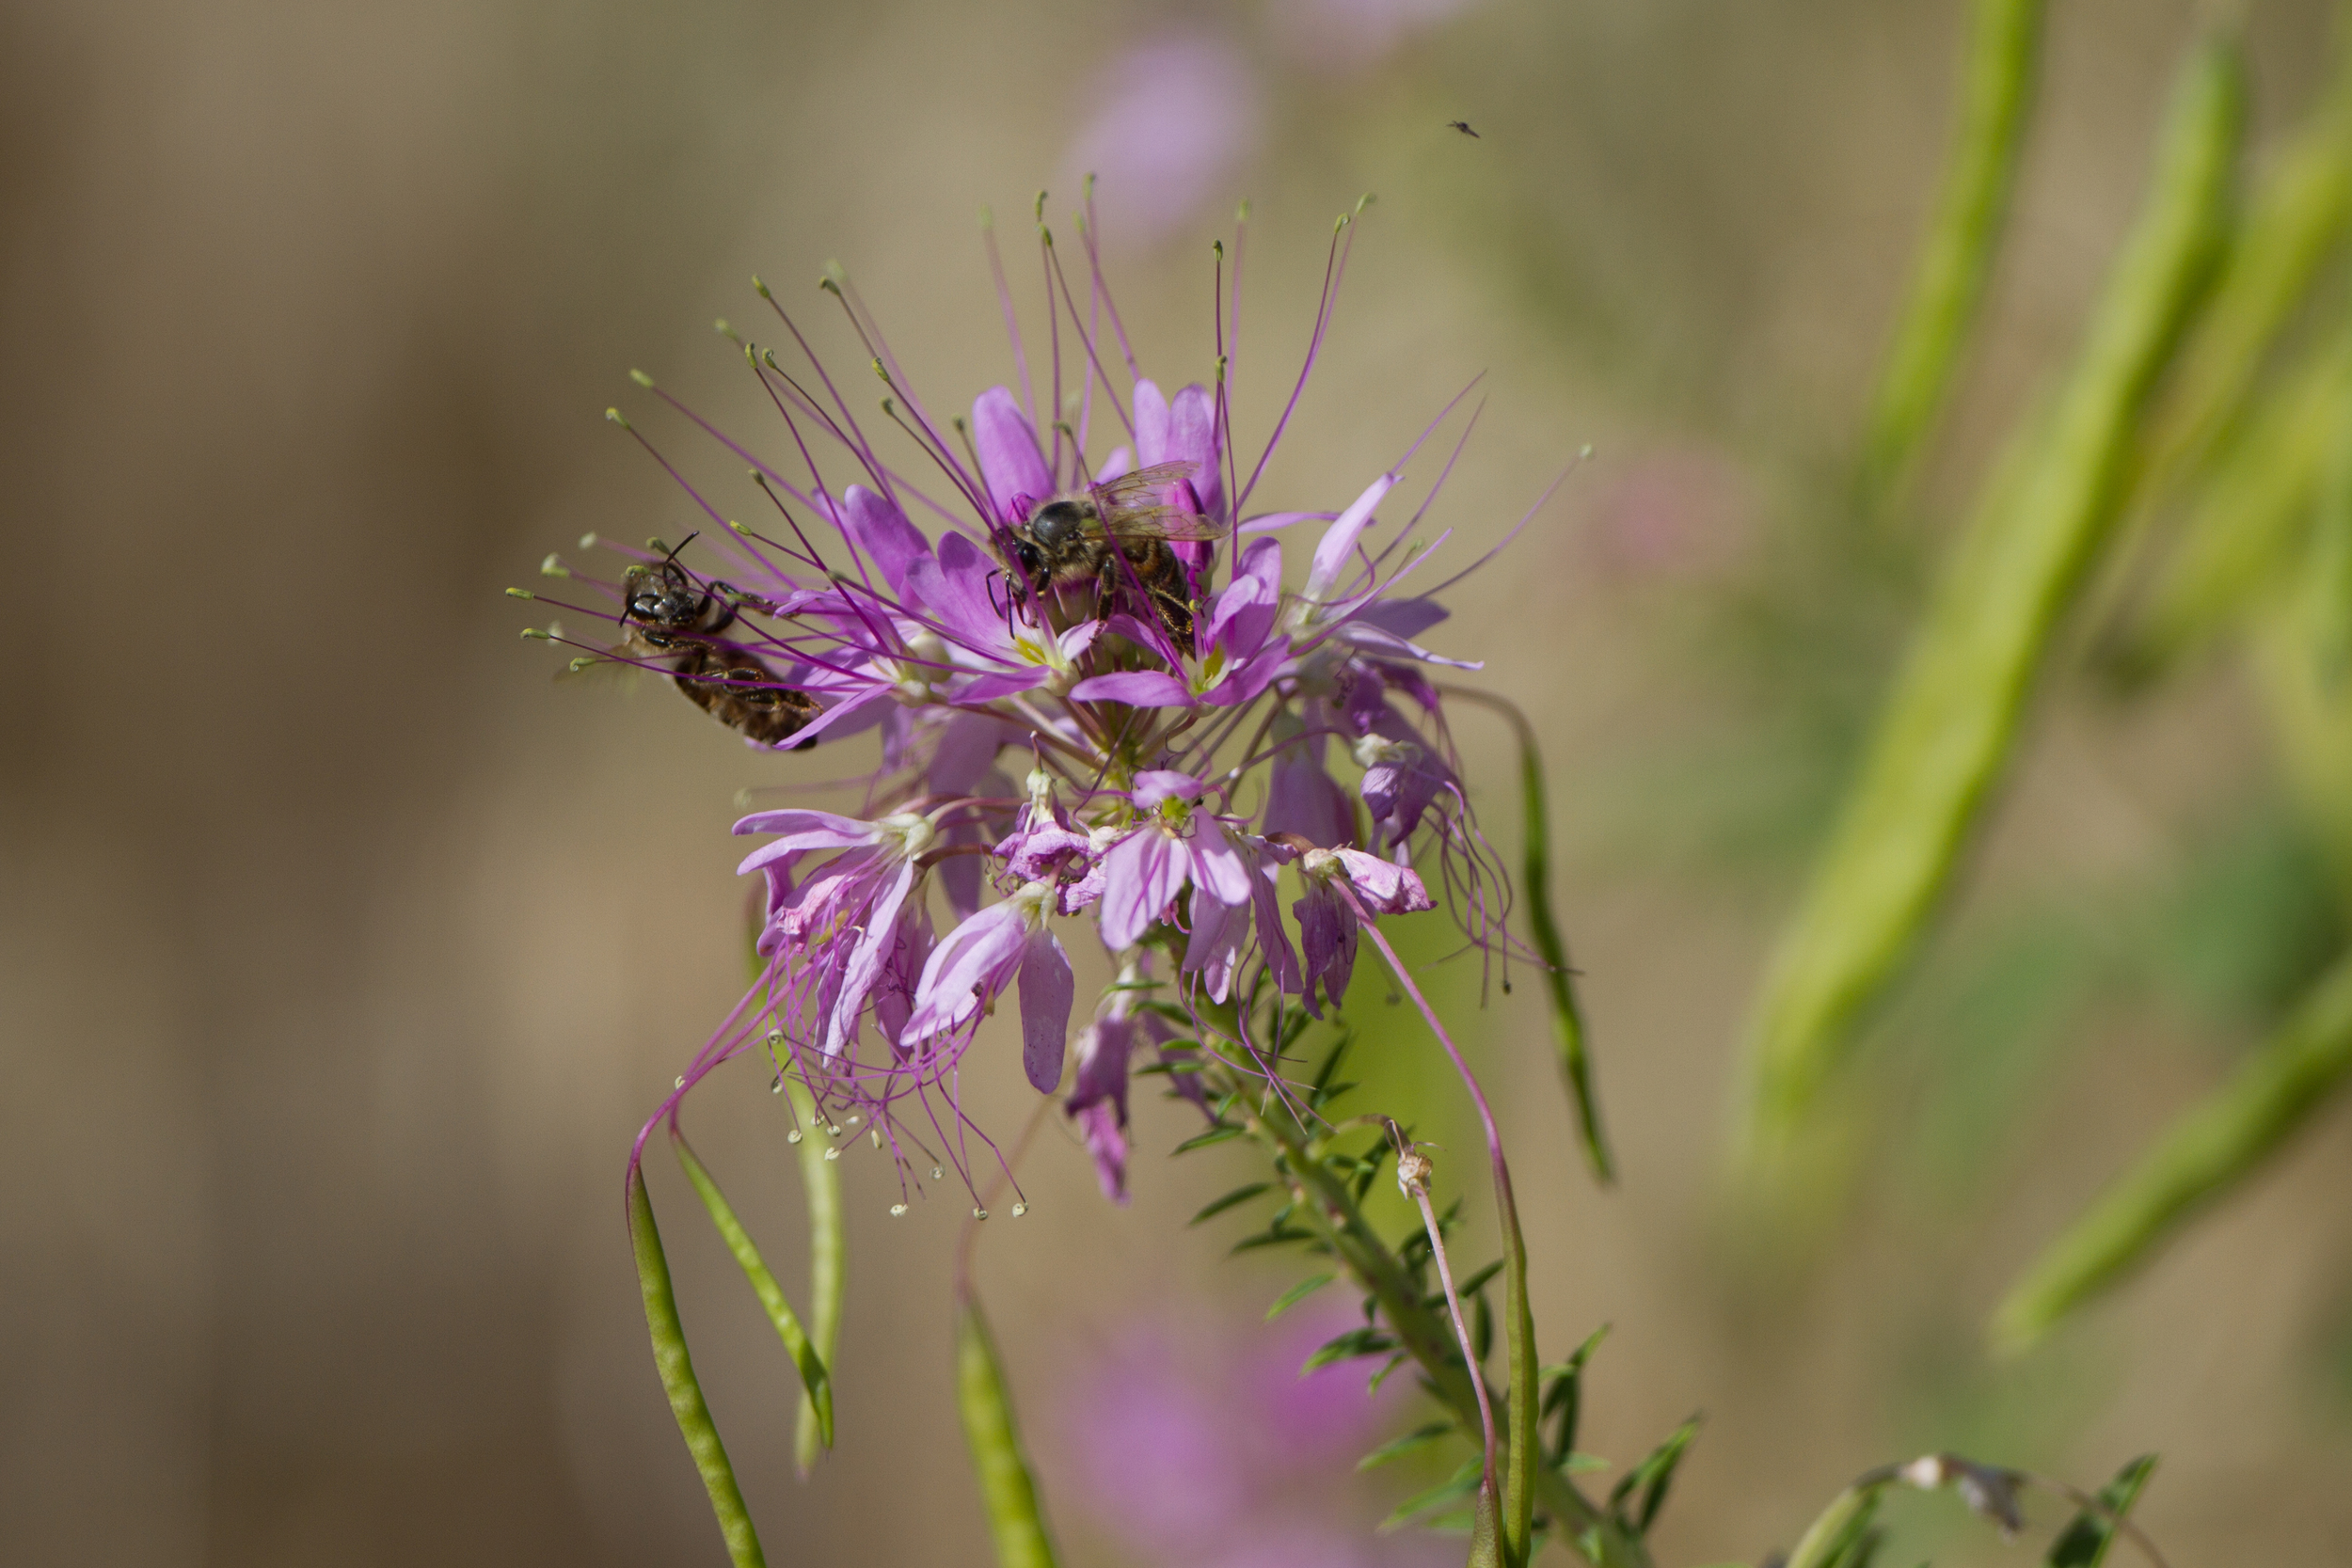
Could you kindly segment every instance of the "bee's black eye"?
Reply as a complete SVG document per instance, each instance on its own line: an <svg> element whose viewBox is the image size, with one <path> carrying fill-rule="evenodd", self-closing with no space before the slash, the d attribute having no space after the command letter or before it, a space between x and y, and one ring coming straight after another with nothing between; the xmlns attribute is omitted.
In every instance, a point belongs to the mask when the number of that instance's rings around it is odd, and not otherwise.
<svg viewBox="0 0 2352 1568"><path fill-rule="evenodd" d="M1042 558L1040 551L1033 546L1025 542L1018 542L1015 546L1015 554L1017 562L1025 575L1034 578L1042 565Z"/></svg>

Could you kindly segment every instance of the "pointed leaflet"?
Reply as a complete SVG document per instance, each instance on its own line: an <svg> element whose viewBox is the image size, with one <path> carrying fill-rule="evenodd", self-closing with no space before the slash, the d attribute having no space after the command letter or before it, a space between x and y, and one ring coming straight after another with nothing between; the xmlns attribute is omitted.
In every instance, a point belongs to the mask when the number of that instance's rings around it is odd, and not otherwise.
<svg viewBox="0 0 2352 1568"><path fill-rule="evenodd" d="M958 1395L960 1410L1001 1568L1055 1568L1056 1555L1042 1517L1035 1484L1016 1429L995 1346L976 1298L960 1297L957 1323Z"/></svg>
<svg viewBox="0 0 2352 1568"><path fill-rule="evenodd" d="M1749 1047L1755 1084L1749 1126L1751 1173L1768 1178L1799 1149L1798 1131L1819 1090L1844 1060L1859 1020L1910 954L1945 890L1982 808L1992 796L2022 724L2026 696L2117 510L2146 400L2197 300L2225 224L2241 123L2238 55L2217 40L2197 47L2175 93L2148 198L2109 277L2072 370L2033 440L1972 520L1926 611L1804 900L1788 927L1754 1016Z"/></svg>
<svg viewBox="0 0 2352 1568"><path fill-rule="evenodd" d="M680 1431L705 1483L732 1562L739 1568L766 1568L759 1540L696 1378L677 1311L671 1277L642 1174L632 1168L626 1185L628 1223L656 1365Z"/></svg>
<svg viewBox="0 0 2352 1568"><path fill-rule="evenodd" d="M744 1274L797 1368L806 1400L814 1405L821 1444L830 1449L833 1433L833 1402L827 1369L770 1271L716 1183L682 1135L672 1132L674 1150L723 1240Z"/></svg>

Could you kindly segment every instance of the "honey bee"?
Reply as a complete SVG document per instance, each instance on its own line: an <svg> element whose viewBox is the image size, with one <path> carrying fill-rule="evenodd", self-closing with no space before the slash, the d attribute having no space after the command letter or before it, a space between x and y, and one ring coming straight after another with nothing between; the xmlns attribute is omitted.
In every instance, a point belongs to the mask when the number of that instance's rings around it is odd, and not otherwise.
<svg viewBox="0 0 2352 1568"><path fill-rule="evenodd" d="M660 562L632 564L624 575L622 621L628 634L622 647L630 655L665 663L677 689L716 720L755 741L771 746L787 740L818 716L822 709L806 692L783 687L758 657L739 644L719 639L737 620L740 607L761 603L719 581L698 583L670 551Z"/></svg>
<svg viewBox="0 0 2352 1568"><path fill-rule="evenodd" d="M1212 541L1225 536L1224 528L1198 515L1154 500L1155 492L1188 478L1194 467L1189 462L1171 462L1148 467L1040 502L1025 520L1009 529L999 552L1025 595L1041 595L1090 583L1096 585L1095 612L1104 615L1124 591L1131 599L1139 594L1143 606L1183 650L1193 646L1194 608L1184 563L1168 546L1171 541Z"/></svg>

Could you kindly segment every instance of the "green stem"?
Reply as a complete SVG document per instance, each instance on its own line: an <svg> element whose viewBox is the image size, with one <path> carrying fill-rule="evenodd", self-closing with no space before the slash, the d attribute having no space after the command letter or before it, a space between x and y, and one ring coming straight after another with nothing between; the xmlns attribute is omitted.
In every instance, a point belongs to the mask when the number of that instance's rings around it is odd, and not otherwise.
<svg viewBox="0 0 2352 1568"><path fill-rule="evenodd" d="M1247 1131L1270 1151L1295 1201L1297 1212L1376 1305L1383 1322L1425 1375L1430 1390L1467 1432L1476 1428L1479 1407L1469 1371L1456 1354L1449 1326L1427 1307L1412 1275L1365 1219L1347 1182L1328 1169L1297 1131L1279 1117L1256 1115L1244 1096L1233 1106ZM1652 1568L1646 1547L1550 1466L1534 1465L1534 1497L1557 1526L1565 1544L1597 1568ZM1230 1006L1202 1005L1199 1013L1225 1038L1238 1042L1237 1022ZM1497 1434L1502 1464L1509 1465L1516 1442L1509 1429Z"/></svg>

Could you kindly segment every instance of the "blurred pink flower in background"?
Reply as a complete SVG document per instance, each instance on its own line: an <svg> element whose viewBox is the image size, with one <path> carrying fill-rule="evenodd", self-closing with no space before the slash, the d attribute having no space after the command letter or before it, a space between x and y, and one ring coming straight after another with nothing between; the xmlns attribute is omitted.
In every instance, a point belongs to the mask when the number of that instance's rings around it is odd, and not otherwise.
<svg viewBox="0 0 2352 1568"><path fill-rule="evenodd" d="M1211 206L1231 206L1239 196L1238 175L1257 145L1263 118L1260 84L1240 45L1219 33L1163 33L1124 48L1107 61L1097 78L1108 86L1101 104L1077 135L1065 161L1073 188L1089 173L1098 177L1097 198L1108 244L1147 246L1184 231Z"/></svg>
<svg viewBox="0 0 2352 1568"><path fill-rule="evenodd" d="M1288 52L1311 68L1340 71L1359 70L1377 62L1414 36L1478 4L1480 0L1274 0L1270 8L1274 24Z"/></svg>
<svg viewBox="0 0 2352 1568"><path fill-rule="evenodd" d="M1745 475L1735 462L1708 448L1686 445L1650 451L1620 465L1596 499L1591 542L1602 568L1623 578L1694 578L1723 571L1737 562L1756 525L1756 504Z"/></svg>
<svg viewBox="0 0 2352 1568"><path fill-rule="evenodd" d="M1372 1528L1381 1510L1365 1499L1354 1462L1394 1432L1405 1411L1407 1380L1402 1377L1367 1395L1368 1362L1341 1363L1300 1377L1297 1369L1319 1344L1360 1321L1335 1298L1303 1306L1274 1325L1215 1319L1208 1313L1160 1315L1134 1325L1072 1380L1057 1426L1080 1486L1075 1501L1146 1560L1188 1568L1407 1568L1459 1558L1458 1544L1418 1533L1381 1538Z"/></svg>

